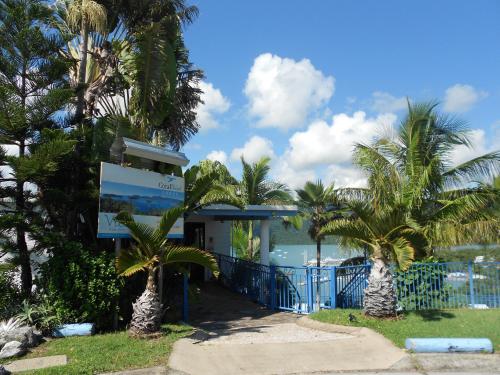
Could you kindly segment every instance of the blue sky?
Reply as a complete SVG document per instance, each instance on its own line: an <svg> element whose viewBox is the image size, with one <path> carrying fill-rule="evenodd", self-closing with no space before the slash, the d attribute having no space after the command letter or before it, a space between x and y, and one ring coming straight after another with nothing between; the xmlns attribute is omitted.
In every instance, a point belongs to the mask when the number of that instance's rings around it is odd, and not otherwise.
<svg viewBox="0 0 500 375"><path fill-rule="evenodd" d="M263 155L272 157L273 177L296 187L308 179L320 178L338 185L362 185L364 177L349 163L353 142L366 142L395 125L404 112L405 97L415 100L440 100L441 110L467 120L472 130L471 135L475 148L471 150L458 150L451 156L456 163L471 157L500 147L500 2L495 0L455 1L353 1L268 1L200 0L192 3L199 7L200 16L184 33L193 62L205 71L206 80L203 84L205 105L199 108L199 120L203 129L183 148L193 163L208 156L224 161L233 173L239 174L239 154L252 161Z"/></svg>

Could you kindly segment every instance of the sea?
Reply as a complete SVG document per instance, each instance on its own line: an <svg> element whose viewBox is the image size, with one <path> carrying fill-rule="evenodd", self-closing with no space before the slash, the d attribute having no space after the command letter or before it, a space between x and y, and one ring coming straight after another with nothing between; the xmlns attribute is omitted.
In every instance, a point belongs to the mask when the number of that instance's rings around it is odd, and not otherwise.
<svg viewBox="0 0 500 375"><path fill-rule="evenodd" d="M290 245L276 244L270 254L270 263L280 266L292 266L299 267L304 265L308 262L313 263L309 265L315 265L316 259L316 244ZM341 248L337 245L331 244L325 244L321 246L321 254L322 262L326 265L335 265L340 264L341 261L352 257L363 255L363 254L355 250L348 250Z"/></svg>

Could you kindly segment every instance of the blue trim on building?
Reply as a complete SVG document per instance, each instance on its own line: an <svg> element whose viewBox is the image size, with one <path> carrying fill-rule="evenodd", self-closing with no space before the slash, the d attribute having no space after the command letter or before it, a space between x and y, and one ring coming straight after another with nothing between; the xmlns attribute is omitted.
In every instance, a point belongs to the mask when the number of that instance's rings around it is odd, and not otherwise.
<svg viewBox="0 0 500 375"><path fill-rule="evenodd" d="M202 209L193 213L193 215L198 216L208 216L229 218L263 218L263 219L276 217L289 216L295 216L298 212L298 210L252 210L224 209Z"/></svg>
<svg viewBox="0 0 500 375"><path fill-rule="evenodd" d="M97 236L97 238L130 238L132 237L128 234L124 233L99 233ZM182 234L170 234L166 237L172 239L180 239L184 238L184 235Z"/></svg>

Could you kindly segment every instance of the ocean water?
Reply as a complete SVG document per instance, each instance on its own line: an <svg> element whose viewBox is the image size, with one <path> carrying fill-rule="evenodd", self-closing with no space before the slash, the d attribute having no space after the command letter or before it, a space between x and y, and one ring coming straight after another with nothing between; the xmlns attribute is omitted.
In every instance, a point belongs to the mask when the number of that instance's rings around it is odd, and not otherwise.
<svg viewBox="0 0 500 375"><path fill-rule="evenodd" d="M294 266L296 267L303 266L307 261L316 259L316 244L296 245L286 245L276 244L272 252L270 252L270 259L271 263L281 266ZM321 246L321 257L323 261L327 258L340 259L345 259L361 255L363 254L361 252L342 249L337 245L326 244Z"/></svg>

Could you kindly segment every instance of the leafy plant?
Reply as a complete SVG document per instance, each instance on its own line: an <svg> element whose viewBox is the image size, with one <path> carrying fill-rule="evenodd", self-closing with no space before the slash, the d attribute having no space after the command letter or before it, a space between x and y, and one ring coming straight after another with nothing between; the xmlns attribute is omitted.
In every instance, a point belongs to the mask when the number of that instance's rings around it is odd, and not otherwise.
<svg viewBox="0 0 500 375"><path fill-rule="evenodd" d="M58 314L57 306L53 305L51 300L49 300L45 295L36 303L31 303L27 300L24 300L20 311L16 317L18 320L27 325L35 327L46 334L50 333L52 329L64 322Z"/></svg>
<svg viewBox="0 0 500 375"><path fill-rule="evenodd" d="M67 242L58 245L50 250L54 253L49 260L40 267L41 272L38 282L47 302L46 311L50 305L60 320L66 323L93 321L99 329L111 328L113 316L118 310L118 299L122 282L117 276L114 265L114 260L112 256L104 252L94 254L75 242Z"/></svg>
<svg viewBox="0 0 500 375"><path fill-rule="evenodd" d="M435 267L436 262L416 262L405 272L396 271L394 274L394 280L396 284L396 290L399 306L406 310L414 310L430 306L437 308L444 306L449 297L452 286L444 282L448 273L445 267Z"/></svg>
<svg viewBox="0 0 500 375"><path fill-rule="evenodd" d="M209 253L193 247L180 246L167 239L167 235L185 210L184 206L168 209L163 215L157 228L145 224L135 222L132 216L125 212L121 212L114 219L128 228L134 241L131 247L121 251L116 261L117 268L120 275L128 277L139 272L146 272L148 276L145 291L132 306L134 310L130 327L131 335L144 335L158 332L160 328L161 312L162 307L160 304L156 286L157 272L160 265L166 265L188 263L195 263L207 267L214 273L218 272L217 262Z"/></svg>
<svg viewBox="0 0 500 375"><path fill-rule="evenodd" d="M12 281L13 275L10 267L5 267L4 271L0 271L0 319L7 319L13 316L18 309L20 304L21 304L22 298L20 290L16 287Z"/></svg>
<svg viewBox="0 0 500 375"><path fill-rule="evenodd" d="M10 318L9 320L0 322L0 334L4 333L8 333L22 326L22 321L18 319L14 318Z"/></svg>

